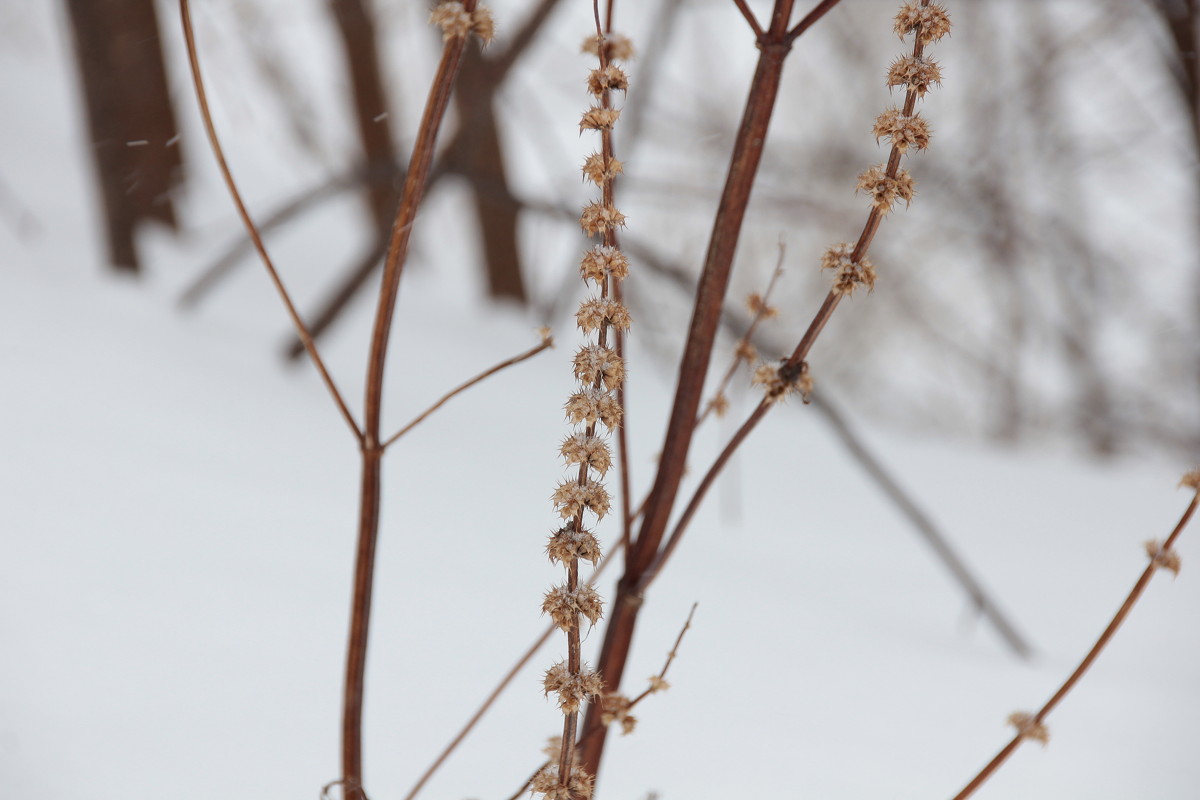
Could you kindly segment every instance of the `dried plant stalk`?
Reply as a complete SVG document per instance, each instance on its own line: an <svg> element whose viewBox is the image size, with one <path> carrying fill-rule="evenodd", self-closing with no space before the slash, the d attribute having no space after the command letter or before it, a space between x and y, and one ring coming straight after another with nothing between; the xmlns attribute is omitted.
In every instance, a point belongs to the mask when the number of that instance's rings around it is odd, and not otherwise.
<svg viewBox="0 0 1200 800"><path fill-rule="evenodd" d="M1033 739L1046 744L1050 735L1044 723L1045 719L1075 686L1110 641L1142 595L1155 573L1160 569L1166 569L1178 575L1180 560L1173 546L1200 504L1200 469L1184 475L1181 485L1193 489L1193 497L1174 529L1164 542L1152 541L1145 543L1150 561L1117 612L1077 667L1045 704L1035 713L1016 712L1009 717L1009 722L1018 730L1013 737L953 799L960 800L970 797L1008 758L1026 739Z"/></svg>

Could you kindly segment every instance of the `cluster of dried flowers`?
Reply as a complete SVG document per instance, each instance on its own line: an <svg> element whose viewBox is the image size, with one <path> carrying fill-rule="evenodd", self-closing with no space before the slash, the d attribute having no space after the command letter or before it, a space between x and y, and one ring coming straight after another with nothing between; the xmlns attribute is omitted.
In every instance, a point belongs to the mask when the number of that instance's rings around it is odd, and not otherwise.
<svg viewBox="0 0 1200 800"><path fill-rule="evenodd" d="M941 81L941 70L937 63L924 55L924 49L950 32L951 24L945 8L938 4L925 0L905 3L895 18L894 31L903 39L912 33L915 42L911 54L900 57L889 68L886 80L887 87L906 87L906 94L903 106L888 108L877 117L873 129L876 140L887 140L892 147L887 163L872 166L858 177L857 189L870 197L874 215L887 215L898 201L911 202L915 194L914 182L908 171L900 168L901 157L913 150L919 151L927 148L931 138L930 126L915 110L916 102ZM876 279L875 268L860 249L846 243L840 243L827 249L822 258L821 267L834 273L833 292L849 296L860 285L872 290Z"/></svg>
<svg viewBox="0 0 1200 800"><path fill-rule="evenodd" d="M622 112L612 104L612 92L628 90L628 76L615 62L631 57L631 48L626 38L612 35L588 39L584 50L596 55L600 65L589 73L586 87L596 100L582 115L579 128L600 133L600 149L584 160L583 177L601 189L600 199L585 206L580 218L581 229L590 237L599 237L599 242L585 252L580 263L580 276L595 292L582 302L575 318L585 340L573 359L573 371L579 385L565 405L568 420L577 427L563 442L559 451L574 474L555 489L553 503L564 524L551 534L546 550L550 560L564 565L567 579L544 594L543 610L567 636L568 657L545 672L543 686L546 696L553 695L564 715L564 731L552 762L535 777L530 788L552 800L568 800L591 795L591 778L577 766L574 746L580 712L603 691L601 676L580 660L580 628L582 617L594 625L603 614L603 602L595 590L580 578L580 561L598 562L602 551L595 534L584 525L587 513L598 521L608 513L611 501L602 481L613 461L607 437L621 425L622 407L617 393L625 378L624 363L617 351L617 336L630 328L630 315L620 300L619 283L628 275L629 261L619 248L615 231L625 224L625 217L613 204L613 183L623 164L613 156L611 132Z"/></svg>
<svg viewBox="0 0 1200 800"><path fill-rule="evenodd" d="M452 0L448 0L435 7L430 16L430 21L441 28L444 42L452 39L465 37L472 33L479 37L485 46L493 40L495 29L493 17L489 9L481 6L471 11L467 10L463 3Z"/></svg>

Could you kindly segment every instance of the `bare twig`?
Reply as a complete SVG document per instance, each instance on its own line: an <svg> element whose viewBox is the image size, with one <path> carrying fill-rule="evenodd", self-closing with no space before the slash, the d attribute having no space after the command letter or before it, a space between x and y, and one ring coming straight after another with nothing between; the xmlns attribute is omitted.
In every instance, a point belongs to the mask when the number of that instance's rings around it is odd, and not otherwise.
<svg viewBox="0 0 1200 800"><path fill-rule="evenodd" d="M540 344L518 355L501 362L480 373L447 393L388 439L381 445L385 449L423 421L448 401L454 397L502 370L526 360L549 348L553 347L553 339L547 333Z"/></svg>
<svg viewBox="0 0 1200 800"><path fill-rule="evenodd" d="M319 354L313 339L295 307L289 294L267 251L259 232L246 207L229 167L212 118L202 77L190 12L189 0L180 0L180 5L183 33L200 114L219 168L234 203L252 241L275 287L283 302L300 338L345 421L358 441L362 442L364 434L355 420Z"/></svg>
<svg viewBox="0 0 1200 800"><path fill-rule="evenodd" d="M764 33L762 28L753 13L744 0L733 0L736 6L750 26L756 37L761 37Z"/></svg>
<svg viewBox="0 0 1200 800"><path fill-rule="evenodd" d="M1020 718L1017 733L977 775L955 796L953 800L964 800L969 797L998 769L1026 738L1047 737L1043 725L1045 719L1079 681L1117 631L1139 599L1156 571L1165 564L1160 560L1161 554L1171 553L1173 544L1186 526L1200 503L1200 491L1197 491L1172 532L1155 554L1151 554L1151 560L1117 612L1078 666L1035 715Z"/></svg>

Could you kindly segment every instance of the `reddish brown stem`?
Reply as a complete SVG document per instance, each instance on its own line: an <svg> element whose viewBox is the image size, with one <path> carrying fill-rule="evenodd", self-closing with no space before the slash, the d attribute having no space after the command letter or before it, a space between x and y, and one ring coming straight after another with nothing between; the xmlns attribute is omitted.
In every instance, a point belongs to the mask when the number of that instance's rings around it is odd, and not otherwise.
<svg viewBox="0 0 1200 800"><path fill-rule="evenodd" d="M787 26L795 0L776 0L769 31L759 39L760 55L733 151L733 156L709 244L678 379L676 395L657 474L637 539L629 549L626 569L609 612L609 620L598 666L609 692L620 685L640 603L636 588L642 572L657 553L680 483L693 432L739 235L761 158L785 60L792 43L787 40ZM590 707L584 729L588 736L581 753L582 768L596 776L606 737L606 730L591 734L592 728L603 728L595 706Z"/></svg>
<svg viewBox="0 0 1200 800"><path fill-rule="evenodd" d="M436 143L467 41L465 37L451 37L445 44L440 62L432 84L413 149L402 197L389 241L382 284L371 341L366 380L364 429L361 449L362 473L358 538L343 700L342 780L345 800L365 800L362 776L362 713L365 669L380 502L380 459L384 449L379 437L386 356L400 280L406 260L413 224L426 188L436 149ZM469 13L474 11L476 0L466 0L463 7Z"/></svg>
<svg viewBox="0 0 1200 800"><path fill-rule="evenodd" d="M1032 718L1030 725L1040 725L1049 714L1076 685L1115 634L1143 593L1159 566L1152 559L1139 578L1122 605L1081 662L1055 693ZM1020 731L996 755L953 799L964 800L972 795L1007 759L1018 747L1026 737ZM1170 550L1200 504L1200 491L1193 498L1171 534L1162 546L1162 552Z"/></svg>

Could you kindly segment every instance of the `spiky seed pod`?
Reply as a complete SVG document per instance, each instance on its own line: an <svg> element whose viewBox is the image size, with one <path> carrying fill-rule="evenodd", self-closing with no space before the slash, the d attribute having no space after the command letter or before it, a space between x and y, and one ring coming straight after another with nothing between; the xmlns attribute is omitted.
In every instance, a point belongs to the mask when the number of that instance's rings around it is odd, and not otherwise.
<svg viewBox="0 0 1200 800"><path fill-rule="evenodd" d="M624 379L624 366L623 361L612 348L591 344L583 346L577 353L573 363L575 377L587 386L600 381L606 389L613 390L622 384Z"/></svg>
<svg viewBox="0 0 1200 800"><path fill-rule="evenodd" d="M610 277L616 280L622 280L627 277L629 268L629 260L618 248L601 244L597 244L585 252L580 264L580 274L583 279L601 285Z"/></svg>
<svg viewBox="0 0 1200 800"><path fill-rule="evenodd" d="M889 176L883 166L879 165L870 168L858 176L857 189L869 195L873 205L885 214L890 212L896 200L901 198L909 205L915 194L915 184L907 170L899 169L895 178Z"/></svg>
<svg viewBox="0 0 1200 800"><path fill-rule="evenodd" d="M1150 540L1145 543L1145 550L1153 565L1159 569L1165 569L1178 576L1181 566L1181 560L1177 552L1173 549L1164 549L1164 542L1156 540Z"/></svg>
<svg viewBox="0 0 1200 800"><path fill-rule="evenodd" d="M590 237L596 235L602 235L625 225L626 217L614 207L606 205L600 202L593 202L584 208L579 221L582 230Z"/></svg>
<svg viewBox="0 0 1200 800"><path fill-rule="evenodd" d="M559 707L565 712L575 712L603 690L603 683L598 673L584 665L578 674L572 674L564 662L558 662L546 672L543 681L544 693L546 697L553 693L557 695Z"/></svg>
<svg viewBox="0 0 1200 800"><path fill-rule="evenodd" d="M610 298L590 298L582 303L576 315L577 323L580 329L586 333L591 333L599 329L603 326L610 326L624 331L628 330L632 323L628 310L623 304Z"/></svg>
<svg viewBox="0 0 1200 800"><path fill-rule="evenodd" d="M602 484L587 477L583 482L571 480L561 483L552 496L553 503L561 518L568 519L577 516L585 509L592 512L601 520L610 510L611 501L610 497Z"/></svg>
<svg viewBox="0 0 1200 800"><path fill-rule="evenodd" d="M442 29L444 42L457 38L465 38L472 28L472 17L461 2L450 1L440 3L430 14L430 21Z"/></svg>
<svg viewBox="0 0 1200 800"><path fill-rule="evenodd" d="M923 45L929 45L939 40L950 32L951 26L949 15L944 7L935 3L923 6L918 2L906 2L896 16L894 30L901 39L911 32L918 31L917 40Z"/></svg>
<svg viewBox="0 0 1200 800"><path fill-rule="evenodd" d="M593 564L597 564L602 555L599 543L594 534L585 529L576 531L570 524L559 529L551 536L546 548L549 559L553 562L569 564L572 559L585 560Z"/></svg>
<svg viewBox="0 0 1200 800"><path fill-rule="evenodd" d="M581 117L579 125L580 131L587 130L611 130L619 119L621 111L618 109L606 108L598 106L591 106Z"/></svg>
<svg viewBox="0 0 1200 800"><path fill-rule="evenodd" d="M544 795L547 800L576 800L581 797L585 800L592 797L593 783L591 776L577 766L573 767L567 786L560 785L558 768L558 764L551 764L541 770L532 780L530 784L531 792Z"/></svg>
<svg viewBox="0 0 1200 800"><path fill-rule="evenodd" d="M605 90L622 91L628 91L628 75L613 63L603 68L598 68L590 72L587 81L588 91L599 98Z"/></svg>
<svg viewBox="0 0 1200 800"><path fill-rule="evenodd" d="M776 403L786 398L790 393L799 393L804 403L808 403L813 387L813 381L806 363L802 363L801 368L788 372L783 367L763 362L755 370L752 377L752 385L763 387L766 401L770 403Z"/></svg>
<svg viewBox="0 0 1200 800"><path fill-rule="evenodd" d="M591 387L585 387L572 395L565 406L567 417L575 424L594 424L598 421L611 431L619 427L622 415L622 409L616 398L605 391Z"/></svg>
<svg viewBox="0 0 1200 800"><path fill-rule="evenodd" d="M566 460L568 464L582 464L595 471L602 477L611 466L611 453L606 442L597 436L580 433L575 433L565 439L560 449L560 453Z"/></svg>
<svg viewBox="0 0 1200 800"><path fill-rule="evenodd" d="M756 291L747 296L746 305L751 314L762 319L774 319L778 314L778 310L774 307L768 305L762 295Z"/></svg>
<svg viewBox="0 0 1200 800"><path fill-rule="evenodd" d="M933 86L941 84L941 71L937 63L931 59L909 55L900 57L890 66L887 77L887 87L906 86L916 91L918 96L922 96Z"/></svg>
<svg viewBox="0 0 1200 800"><path fill-rule="evenodd" d="M1009 715L1007 722L1017 729L1018 734L1024 739L1033 739L1046 746L1049 740L1048 728L1043 724L1037 721L1035 716L1026 712L1015 712Z"/></svg>
<svg viewBox="0 0 1200 800"><path fill-rule="evenodd" d="M578 615L583 615L594 625L602 616L603 603L598 593L590 586L584 585L572 591L565 583L554 587L546 593L543 602L543 612L549 615L557 627L564 631L568 631L575 627Z"/></svg>
<svg viewBox="0 0 1200 800"><path fill-rule="evenodd" d="M582 52L599 56L601 43L604 43L605 55L605 61L627 61L634 58L634 49L629 38L619 34L609 34L603 37L593 36L585 39L581 48Z"/></svg>
<svg viewBox="0 0 1200 800"><path fill-rule="evenodd" d="M832 290L839 294L851 294L859 286L866 286L869 291L873 289L876 279L876 273L873 265L865 256L858 262L852 261L854 247L846 242L828 248L822 256L821 267L835 273Z"/></svg>
<svg viewBox="0 0 1200 800"><path fill-rule="evenodd" d="M603 186L605 182L613 179L623 171L623 162L613 157L606 160L601 153L593 153L586 158L582 167L582 171L586 179L598 186Z"/></svg>
<svg viewBox="0 0 1200 800"><path fill-rule="evenodd" d="M632 704L629 698L620 694L604 694L601 699L601 722L606 725L619 721L622 728L622 735L628 735L636 729L637 718L629 713Z"/></svg>
<svg viewBox="0 0 1200 800"><path fill-rule="evenodd" d="M877 141L886 138L900 153L906 153L909 149L922 150L926 149L930 143L931 133L927 122L918 113L906 117L899 108L889 108L878 116L872 129Z"/></svg>
<svg viewBox="0 0 1200 800"><path fill-rule="evenodd" d="M490 10L486 7L479 5L471 15L471 32L479 38L484 46L490 44L494 38L495 32L495 24L493 16Z"/></svg>

